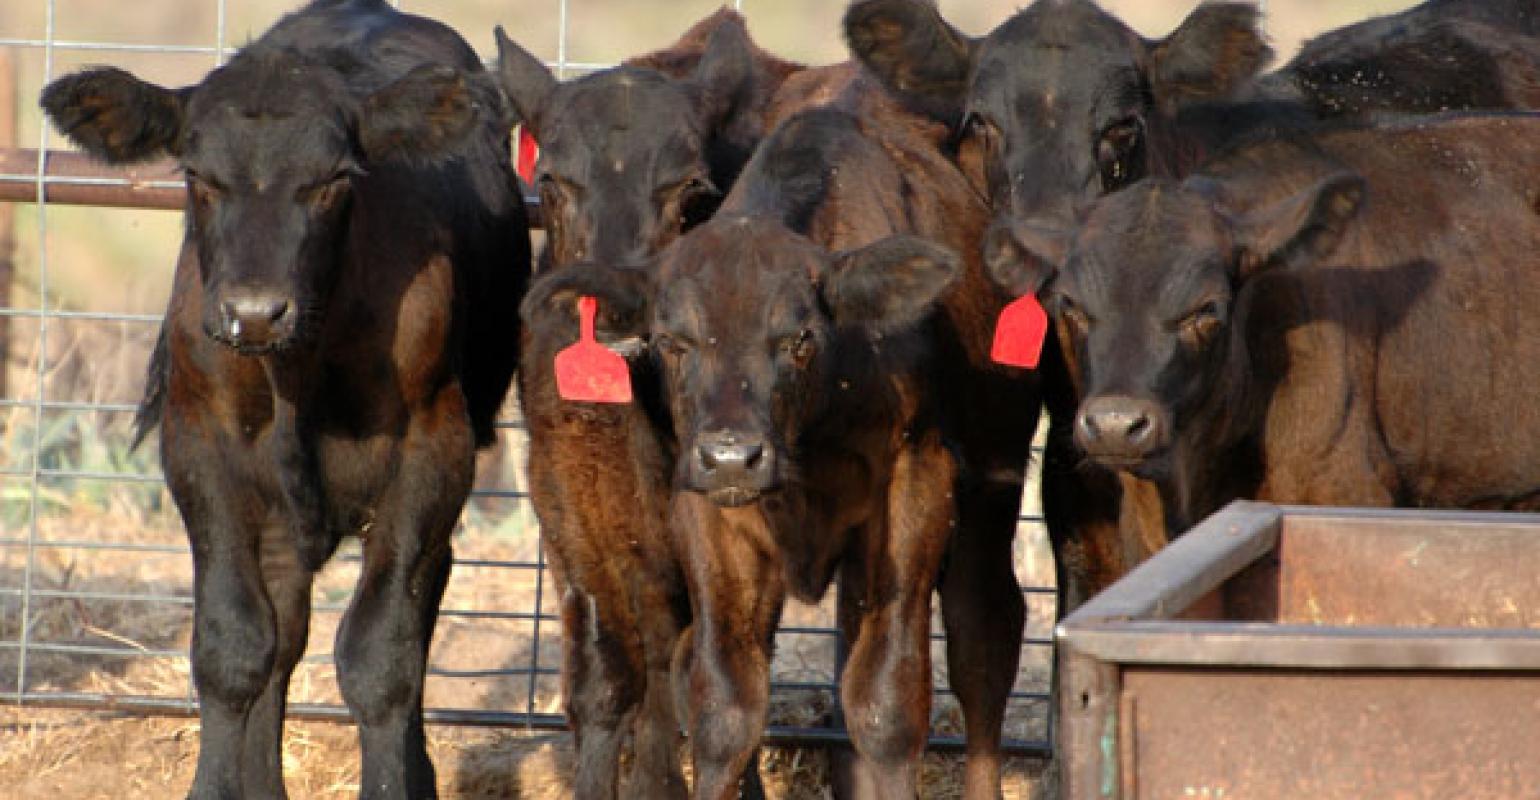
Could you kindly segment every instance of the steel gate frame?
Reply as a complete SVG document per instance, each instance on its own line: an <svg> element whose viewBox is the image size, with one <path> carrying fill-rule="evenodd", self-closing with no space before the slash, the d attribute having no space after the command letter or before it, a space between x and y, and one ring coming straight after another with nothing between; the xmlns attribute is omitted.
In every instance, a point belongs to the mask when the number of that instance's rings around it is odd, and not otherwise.
<svg viewBox="0 0 1540 800"><path fill-rule="evenodd" d="M16 639L0 639L0 653L15 652L16 686L0 689L0 702L21 706L106 710L151 715L197 715L197 706L190 678L184 695L138 695L41 689L29 684L29 656L43 652L75 657L155 658L188 659L185 651L54 643L33 638L34 600L127 600L192 607L187 594L128 594L36 587L38 551L61 548L92 553L187 554L187 547L77 539L43 539L39 534L41 487L49 479L161 484L161 476L45 467L42 462L43 421L46 413L100 412L131 415L136 406L47 399L49 322L150 326L160 323L160 315L50 309L48 205L82 205L142 209L182 210L185 190L180 175L165 163L125 168L106 167L76 152L49 149L49 124L42 120L35 148L0 148L0 202L37 204L37 306L0 306L0 320L35 320L38 357L29 393L17 386L0 399L0 410L31 409L34 431L27 469L0 468L0 481L26 480L30 488L25 536L0 530L0 548L26 548L21 587L0 584L0 600L20 598L21 620ZM559 619L542 610L545 573L538 542L535 560L456 559L456 565L535 572L535 602L532 609L444 609L439 619L459 617L511 620L532 625L528 664L469 673L430 668L429 680L473 676L526 676L529 691L522 711L451 707L425 708L425 720L434 724L565 730L564 716L536 710L536 682L558 671L540 666L541 626ZM56 51L209 55L216 66L235 50L227 43L227 0L216 0L216 31L213 45L144 44L56 39L58 0L35 0L45 8L46 22L43 38L0 37L0 47L43 51L44 84L52 81ZM823 747L849 744L848 735L838 727L770 727L765 742L775 745ZM568 61L568 0L554 0L558 16L557 60L550 64L559 78L611 65ZM290 704L288 718L351 722L348 710L342 704ZM1049 739L1006 741L1007 753L1045 758L1052 751ZM790 689L829 692L838 705L837 685L832 682L796 682L783 679L772 680L772 692ZM480 488L472 498L501 498L527 503L527 493L517 488ZM832 627L782 626L776 635L839 636ZM931 750L961 753L963 742L957 736L931 736ZM1042 691L1012 693L1013 702L1029 701L1047 710L1047 687ZM1050 638L1027 636L1023 648L1052 648ZM497 423L501 431L520 431L523 422L511 419ZM1054 595L1052 587L1030 586L1023 589L1029 595ZM537 199L525 198L535 225L539 219ZM344 606L316 602L316 612L340 611ZM329 660L329 654L306 653L305 661ZM1029 515L1021 521L1040 525L1041 517ZM339 554L338 558L357 562L357 555ZM744 0L734 0L733 8L743 9Z"/></svg>

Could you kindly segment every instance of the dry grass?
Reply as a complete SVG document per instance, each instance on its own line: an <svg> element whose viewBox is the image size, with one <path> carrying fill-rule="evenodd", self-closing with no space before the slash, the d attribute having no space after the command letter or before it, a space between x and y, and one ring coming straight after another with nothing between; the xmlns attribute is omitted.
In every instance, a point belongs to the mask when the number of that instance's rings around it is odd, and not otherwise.
<svg viewBox="0 0 1540 800"><path fill-rule="evenodd" d="M0 708L0 779L11 798L117 799L128 796L164 797L183 794L190 785L196 764L197 720L135 717L96 712ZM488 730L437 727L430 730L430 752L439 770L441 787L446 798L560 798L569 794L561 777L566 771L565 735L536 736ZM358 792L357 743L351 726L328 723L291 723L285 731L284 764L289 791L295 798L353 798Z"/></svg>
<svg viewBox="0 0 1540 800"><path fill-rule="evenodd" d="M114 800L129 796L157 797L180 796L190 786L196 762L197 720L135 717L106 713L0 707L0 782L9 798L31 799ZM568 734L529 734L496 730L434 727L429 730L429 750L438 770L441 795L449 799L528 798L532 800L559 800L571 795L564 777L570 770L571 748ZM357 746L351 726L329 723L290 723L286 730L283 764L291 797L333 800L357 796ZM822 752L770 749L762 760L769 795L787 800L822 800L827 797L827 762ZM928 756L923 768L924 796L928 798L957 797L961 784L960 766L953 757ZM1004 790L1008 800L1030 799L1040 766L1035 762L1012 761Z"/></svg>

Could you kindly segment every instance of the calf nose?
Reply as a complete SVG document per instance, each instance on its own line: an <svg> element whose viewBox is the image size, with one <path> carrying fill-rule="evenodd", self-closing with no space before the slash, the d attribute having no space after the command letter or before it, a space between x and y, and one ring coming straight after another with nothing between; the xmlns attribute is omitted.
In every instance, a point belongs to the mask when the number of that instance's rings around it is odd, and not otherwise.
<svg viewBox="0 0 1540 800"><path fill-rule="evenodd" d="M731 505L748 502L772 485L774 473L774 450L760 438L732 432L719 432L699 436L694 449L691 476L692 488L709 494L716 501Z"/></svg>
<svg viewBox="0 0 1540 800"><path fill-rule="evenodd" d="M1096 396L1083 403L1076 419L1075 434L1077 444L1089 455L1100 460L1128 461L1142 459L1165 444L1165 432L1160 409L1152 402L1134 396Z"/></svg>
<svg viewBox="0 0 1540 800"><path fill-rule="evenodd" d="M221 307L225 337L234 345L241 347L265 347L283 340L292 332L292 304L287 297L273 293L250 292L227 296Z"/></svg>
<svg viewBox="0 0 1540 800"><path fill-rule="evenodd" d="M724 471L750 472L763 462L763 445L746 443L742 444L719 442L699 446L699 457L706 472Z"/></svg>

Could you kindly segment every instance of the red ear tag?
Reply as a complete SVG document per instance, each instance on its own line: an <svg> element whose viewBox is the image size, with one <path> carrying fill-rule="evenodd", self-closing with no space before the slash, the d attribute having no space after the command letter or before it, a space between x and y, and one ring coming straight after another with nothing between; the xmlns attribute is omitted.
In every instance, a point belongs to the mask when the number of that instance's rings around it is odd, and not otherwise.
<svg viewBox="0 0 1540 800"><path fill-rule="evenodd" d="M1048 319L1045 311L1034 294L1029 293L1008 304L1002 311L998 319L991 354L993 361L1005 365L1028 368L1036 368L1039 362L1048 326Z"/></svg>
<svg viewBox="0 0 1540 800"><path fill-rule="evenodd" d="M595 321L597 302L593 296L582 296L579 300L580 326L581 332L579 341L558 353L555 358L555 374L559 396L570 401L600 403L630 403L633 397L629 376L629 369L625 359L598 343L595 337Z"/></svg>
<svg viewBox="0 0 1540 800"><path fill-rule="evenodd" d="M534 168L538 158L539 149L535 139L530 133L527 127L520 125L517 147L516 171L527 186L533 186Z"/></svg>

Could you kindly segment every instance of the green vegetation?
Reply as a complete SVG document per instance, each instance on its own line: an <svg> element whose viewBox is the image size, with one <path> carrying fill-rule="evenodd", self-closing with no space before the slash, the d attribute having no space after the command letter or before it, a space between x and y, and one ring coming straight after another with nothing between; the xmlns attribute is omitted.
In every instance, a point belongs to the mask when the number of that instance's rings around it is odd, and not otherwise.
<svg viewBox="0 0 1540 800"><path fill-rule="evenodd" d="M71 475L119 475L142 476L159 474L158 461L153 444L131 451L128 426L102 412L44 411L40 424L34 408L13 406L0 415L0 441L5 445L0 460L2 469L31 472L34 447L40 470ZM40 518L75 513L107 513L128 525L161 508L165 492L159 483L140 481L118 481L78 477L46 476L40 480L37 492ZM28 525L32 490L30 481L11 479L0 485L0 528L14 532Z"/></svg>

